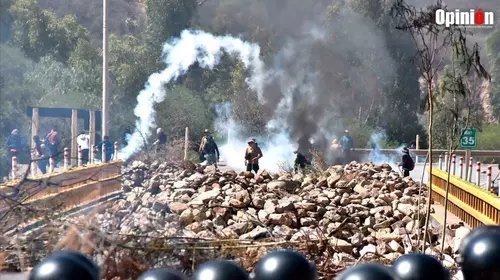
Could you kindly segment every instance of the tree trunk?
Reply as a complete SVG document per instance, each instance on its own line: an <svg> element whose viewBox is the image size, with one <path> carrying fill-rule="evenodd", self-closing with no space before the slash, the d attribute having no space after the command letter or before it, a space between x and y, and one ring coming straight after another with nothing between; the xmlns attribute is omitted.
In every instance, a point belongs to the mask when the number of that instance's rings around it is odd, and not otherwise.
<svg viewBox="0 0 500 280"><path fill-rule="evenodd" d="M424 232L423 236L422 253L425 253L426 244L429 224L430 222L431 205L432 187L432 173L433 169L432 160L433 155L432 151L433 145L433 133L432 129L433 123L433 102L432 95L433 97L432 86L432 79L433 78L429 79L428 90L429 113L428 116L429 120L428 129L428 137L429 137L428 141L429 147L428 146L429 164L428 191L426 213L426 218Z"/></svg>

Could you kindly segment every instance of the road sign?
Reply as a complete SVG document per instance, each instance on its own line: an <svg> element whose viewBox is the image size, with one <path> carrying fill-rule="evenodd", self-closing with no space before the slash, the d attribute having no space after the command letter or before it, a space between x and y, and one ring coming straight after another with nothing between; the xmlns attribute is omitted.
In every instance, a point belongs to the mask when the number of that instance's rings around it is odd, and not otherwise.
<svg viewBox="0 0 500 280"><path fill-rule="evenodd" d="M462 136L460 142L461 148L467 148L465 149L472 148L476 148L477 146L477 136L476 129L474 128L467 128L462 130Z"/></svg>

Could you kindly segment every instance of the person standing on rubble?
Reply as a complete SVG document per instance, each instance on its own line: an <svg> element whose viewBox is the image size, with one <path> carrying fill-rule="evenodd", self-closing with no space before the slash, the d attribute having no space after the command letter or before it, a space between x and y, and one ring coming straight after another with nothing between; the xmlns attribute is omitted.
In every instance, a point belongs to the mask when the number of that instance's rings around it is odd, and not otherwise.
<svg viewBox="0 0 500 280"><path fill-rule="evenodd" d="M407 177L410 176L410 170L411 172L414 168L415 164L411 156L410 155L409 150L406 146L403 150L402 162L398 164L398 167L401 167L403 175L403 177Z"/></svg>
<svg viewBox="0 0 500 280"><path fill-rule="evenodd" d="M345 130L344 135L341 140L340 146L342 151L344 162L346 165L351 159L351 151L354 150L354 146L352 137L350 135L348 130Z"/></svg>
<svg viewBox="0 0 500 280"><path fill-rule="evenodd" d="M253 138L248 141L248 147L246 148L245 155L245 159L246 171L251 173L252 169L256 174L258 172L259 168L259 159L263 157L263 154L255 139Z"/></svg>
<svg viewBox="0 0 500 280"><path fill-rule="evenodd" d="M206 138L206 139L203 152L207 161L207 166L210 165L214 165L216 169L217 167L217 162L219 161L220 157L219 149L212 136L211 135Z"/></svg>
<svg viewBox="0 0 500 280"><path fill-rule="evenodd" d="M301 153L297 150L293 153L296 154L296 158L294 162L294 172L297 173L300 171L304 171L306 165L311 165L311 162Z"/></svg>
<svg viewBox="0 0 500 280"><path fill-rule="evenodd" d="M161 149L165 147L166 147L167 140L167 136L164 132L162 128L158 128L157 130L157 134L158 138L157 139L153 144L153 146L156 146L156 152L160 152Z"/></svg>
<svg viewBox="0 0 500 280"><path fill-rule="evenodd" d="M205 152L204 154L205 146L206 142L208 137L211 136L209 129L205 129L204 134L204 136L202 137L199 149L200 156L200 160L201 162L205 161Z"/></svg>

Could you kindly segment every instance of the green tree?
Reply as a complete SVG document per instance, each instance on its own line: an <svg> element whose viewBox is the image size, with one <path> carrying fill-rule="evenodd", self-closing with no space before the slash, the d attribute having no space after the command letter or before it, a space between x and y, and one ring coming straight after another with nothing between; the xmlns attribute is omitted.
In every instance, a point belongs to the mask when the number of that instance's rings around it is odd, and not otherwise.
<svg viewBox="0 0 500 280"><path fill-rule="evenodd" d="M148 54L149 54L147 63L150 64L150 73L157 71L161 65L161 53L163 44L170 38L175 36L179 36L181 31L190 27L191 21L194 14L196 12L197 4L196 0L146 0L146 16L147 20L146 27L146 38L148 45Z"/></svg>
<svg viewBox="0 0 500 280"><path fill-rule="evenodd" d="M5 42L9 40L11 35L11 30L14 19L10 11L12 0L0 0L0 42Z"/></svg>

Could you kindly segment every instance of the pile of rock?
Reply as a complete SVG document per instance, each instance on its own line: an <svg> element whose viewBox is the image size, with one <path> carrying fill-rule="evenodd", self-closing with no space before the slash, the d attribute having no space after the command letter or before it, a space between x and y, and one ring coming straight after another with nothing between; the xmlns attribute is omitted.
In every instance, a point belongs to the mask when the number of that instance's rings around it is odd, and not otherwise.
<svg viewBox="0 0 500 280"><path fill-rule="evenodd" d="M410 178L403 178L388 165L360 164L354 162L345 166L333 166L321 174L297 175L288 174L280 175L263 172L257 176L251 173L243 172L239 174L231 170L219 171L192 166L186 169L157 163L148 166L142 162L134 162L129 170L125 171L123 182L124 198L98 217L99 223L111 232L118 231L123 234L162 236L180 236L210 239L227 239L254 240L263 238L301 242L305 240L324 239L346 258L352 259L367 253L382 255L391 260L402 254L413 251L418 237L416 228L423 226L425 218L425 192L420 195L420 214L418 210L419 200L419 185ZM439 230L431 228L429 235L433 243L438 240ZM451 255L453 245L446 245L447 249Z"/></svg>

